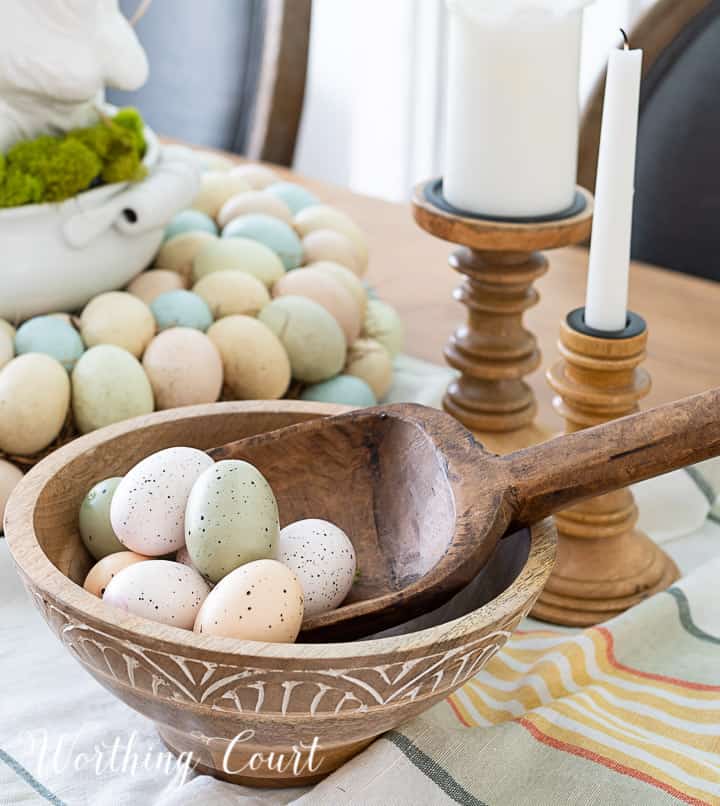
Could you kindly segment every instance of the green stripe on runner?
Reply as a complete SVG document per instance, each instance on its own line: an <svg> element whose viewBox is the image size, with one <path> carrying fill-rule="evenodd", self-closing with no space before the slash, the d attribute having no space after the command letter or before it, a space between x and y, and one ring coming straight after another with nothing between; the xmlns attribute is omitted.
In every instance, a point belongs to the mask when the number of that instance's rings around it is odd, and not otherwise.
<svg viewBox="0 0 720 806"><path fill-rule="evenodd" d="M671 595L677 602L679 619L682 626L688 633L699 639L713 644L720 645L720 637L714 636L698 627L693 620L689 602L683 591L677 587L670 587L665 592Z"/></svg>
<svg viewBox="0 0 720 806"><path fill-rule="evenodd" d="M484 802L479 800L459 784L444 768L425 753L407 737L395 731L390 731L382 737L395 745L417 769L423 773L447 795L462 806L488 806Z"/></svg>
<svg viewBox="0 0 720 806"><path fill-rule="evenodd" d="M13 757L0 747L0 761L4 762L12 771L37 793L55 806L67 806L64 802L33 777L29 771Z"/></svg>

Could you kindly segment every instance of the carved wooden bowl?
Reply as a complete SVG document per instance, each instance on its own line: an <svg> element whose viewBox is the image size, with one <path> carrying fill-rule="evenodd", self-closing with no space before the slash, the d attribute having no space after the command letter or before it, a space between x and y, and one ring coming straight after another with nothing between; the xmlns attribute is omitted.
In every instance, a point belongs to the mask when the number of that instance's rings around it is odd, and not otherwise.
<svg viewBox="0 0 720 806"><path fill-rule="evenodd" d="M284 400L273 402L224 403L160 412L99 430L68 444L39 463L19 485L8 506L5 529L12 554L32 598L57 636L88 671L102 684L130 706L155 721L165 743L176 752L191 751L199 769L229 780L255 785L276 786L306 784L322 778L369 744L375 737L429 708L471 678L504 643L533 605L548 576L554 557L556 535L549 520L502 540L485 569L474 582L443 607L371 640L328 644L271 644L205 636L124 614L86 592L81 585L91 561L76 530L79 505L89 486L104 478L122 474L146 455L169 446L188 445L204 449L289 424L344 411L344 407ZM324 517L342 524L349 508L368 505L341 490L334 500L313 493L312 478L307 479L307 516ZM409 494L407 518L421 531L426 515ZM283 517L283 480L271 479ZM362 583L353 595L362 596Z"/></svg>

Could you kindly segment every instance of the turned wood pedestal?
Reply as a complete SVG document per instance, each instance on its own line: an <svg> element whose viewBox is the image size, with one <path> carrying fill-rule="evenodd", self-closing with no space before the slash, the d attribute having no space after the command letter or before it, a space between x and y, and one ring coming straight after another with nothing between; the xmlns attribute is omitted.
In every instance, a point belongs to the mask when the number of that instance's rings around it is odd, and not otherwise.
<svg viewBox="0 0 720 806"><path fill-rule="evenodd" d="M607 620L671 584L679 575L674 562L648 537L636 528L638 512L630 489L621 490L589 500L555 515L559 539L556 565L532 612L533 616L544 621L571 626L586 626ZM548 382L556 394L553 405L565 422L565 432L569 433L636 412L639 400L650 391L650 376L639 366L645 356L647 329L641 318L631 313L627 328L610 338L605 334L598 335L584 325L583 308L570 314L561 327L559 346L562 357L547 373Z"/></svg>
<svg viewBox="0 0 720 806"><path fill-rule="evenodd" d="M546 436L532 426L537 408L534 394L524 378L540 365L541 357L535 336L524 327L523 314L538 302L539 296L532 284L548 270L548 261L541 251L578 243L589 237L592 216L592 195L578 187L575 204L566 216L543 220L523 221L495 220L455 211L443 200L440 180L435 179L418 185L414 191L413 212L418 225L438 238L460 245L450 258L450 266L466 278L454 295L468 310L467 323L457 330L445 349L446 361L461 374L448 388L444 401L445 409L481 437L482 441L500 452L540 441ZM515 438L496 440L493 435L514 432Z"/></svg>

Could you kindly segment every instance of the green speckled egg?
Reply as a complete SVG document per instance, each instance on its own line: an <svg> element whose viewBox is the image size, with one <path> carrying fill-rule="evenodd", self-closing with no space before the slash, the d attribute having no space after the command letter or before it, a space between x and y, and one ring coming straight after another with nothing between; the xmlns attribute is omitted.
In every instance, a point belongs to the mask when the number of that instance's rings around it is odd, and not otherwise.
<svg viewBox="0 0 720 806"><path fill-rule="evenodd" d="M347 350L345 336L337 321L323 306L305 297L288 295L274 299L261 311L259 319L273 331L283 344L290 360L292 375L295 379L307 383L317 383L337 375L343 369Z"/></svg>
<svg viewBox="0 0 720 806"><path fill-rule="evenodd" d="M393 359L403 350L404 332L402 322L396 310L387 304L377 299L369 299L366 312L365 323L363 329L362 336L373 339L383 345Z"/></svg>
<svg viewBox="0 0 720 806"><path fill-rule="evenodd" d="M289 208L294 215L306 207L320 204L319 199L306 189L298 184L283 181L275 183L266 188L267 192L281 199Z"/></svg>
<svg viewBox="0 0 720 806"><path fill-rule="evenodd" d="M160 294L150 305L159 331L177 327L183 327L206 331L213 322L213 316L205 300L193 292L182 289L177 289Z"/></svg>
<svg viewBox="0 0 720 806"><path fill-rule="evenodd" d="M363 407L376 405L377 401L371 388L365 381L357 377L343 374L322 382L308 386L303 390L300 396L302 400L350 405L359 407Z"/></svg>
<svg viewBox="0 0 720 806"><path fill-rule="evenodd" d="M126 547L119 541L112 527L110 519L110 507L113 495L123 477L111 477L95 484L87 493L80 507L79 524L80 535L83 543L93 557L98 560L110 554L122 551L126 551Z"/></svg>
<svg viewBox="0 0 720 806"><path fill-rule="evenodd" d="M211 581L217 582L236 568L251 561L273 557L280 532L278 509L272 489L262 474L251 464L236 459L216 463L203 472L194 483L187 503L185 515L185 541L194 567Z"/></svg>
<svg viewBox="0 0 720 806"><path fill-rule="evenodd" d="M29 353L41 353L49 355L59 361L69 372L83 353L85 348L80 335L72 325L57 316L38 316L27 321L19 327L15 336L15 350L18 355Z"/></svg>
<svg viewBox="0 0 720 806"><path fill-rule="evenodd" d="M239 216L230 221L223 229L222 238L243 237L262 243L271 249L281 260L286 270L297 268L302 262L303 250L301 242L294 230L286 223L274 217L259 213Z"/></svg>
<svg viewBox="0 0 720 806"><path fill-rule="evenodd" d="M200 231L204 231L213 234L217 234L217 226L211 217L200 210L187 209L180 212L173 217L166 227L163 240L166 241L177 235L189 232Z"/></svg>
<svg viewBox="0 0 720 806"><path fill-rule="evenodd" d="M235 270L243 271L254 276L269 288L286 273L281 259L265 244L243 237L232 237L219 239L206 244L195 257L193 263L193 278L196 283L206 275L216 271Z"/></svg>

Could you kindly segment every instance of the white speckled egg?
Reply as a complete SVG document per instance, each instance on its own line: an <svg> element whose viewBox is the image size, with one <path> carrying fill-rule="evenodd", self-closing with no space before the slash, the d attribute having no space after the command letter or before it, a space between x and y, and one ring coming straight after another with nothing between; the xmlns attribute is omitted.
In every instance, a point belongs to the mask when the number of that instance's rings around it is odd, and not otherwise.
<svg viewBox="0 0 720 806"><path fill-rule="evenodd" d="M359 262L352 242L345 234L329 229L317 229L311 231L302 239L302 243L306 265L322 261L331 261L345 267L357 275L359 274Z"/></svg>
<svg viewBox="0 0 720 806"><path fill-rule="evenodd" d="M213 342L221 355L225 385L234 399L247 400L280 399L287 391L291 378L290 360L283 344L270 328L257 319L248 316L232 315L216 321L208 330L207 335Z"/></svg>
<svg viewBox="0 0 720 806"><path fill-rule="evenodd" d="M207 232L196 231L177 235L163 243L155 258L154 266L158 269L165 269L179 273L187 285L191 279L194 259L204 246L219 239L215 236Z"/></svg>
<svg viewBox="0 0 720 806"><path fill-rule="evenodd" d="M108 555L125 550L125 546L119 541L112 527L110 519L110 507L114 493L123 477L111 477L95 484L86 494L80 507L79 520L79 530L82 542L95 559L99 560Z"/></svg>
<svg viewBox="0 0 720 806"><path fill-rule="evenodd" d="M241 566L222 579L214 588L205 600L195 621L194 632L222 636L243 640L283 643L292 643L297 638L303 619L303 595L301 586L297 578L289 568L276 560L262 559Z"/></svg>
<svg viewBox="0 0 720 806"><path fill-rule="evenodd" d="M366 237L357 225L343 212L327 205L318 205L310 207L306 207L297 214L294 220L295 227L302 237L315 230L326 229L334 230L346 236L353 245L354 252L357 260L356 271L361 276L366 272L368 261L368 249Z"/></svg>
<svg viewBox="0 0 720 806"><path fill-rule="evenodd" d="M353 545L344 531L330 522L320 519L304 519L286 526L281 530L276 557L296 574L304 593L304 614L306 618L335 609L342 603L352 588L356 571L356 555Z"/></svg>
<svg viewBox="0 0 720 806"><path fill-rule="evenodd" d="M239 566L251 561L273 556L279 533L278 507L272 489L259 470L247 462L236 460L225 460L217 463L203 472L192 487L185 513L185 541L194 566L211 581L218 581Z"/></svg>
<svg viewBox="0 0 720 806"><path fill-rule="evenodd" d="M155 407L151 385L139 361L127 351L114 345L104 344L89 349L78 361L72 373L72 408L76 425L83 434L104 426L132 417L151 413Z"/></svg>
<svg viewBox="0 0 720 806"><path fill-rule="evenodd" d="M228 270L239 270L253 275L269 288L286 272L280 259L270 248L259 242L240 237L218 240L203 247L194 260L193 277L196 282L212 272Z"/></svg>
<svg viewBox="0 0 720 806"><path fill-rule="evenodd" d="M118 486L112 499L110 515L113 529L120 540L127 548L148 556L159 556L178 550L184 544L185 524L185 510L191 489L202 473L214 464L212 459L204 452L194 448L173 446L150 455L130 469Z"/></svg>
<svg viewBox="0 0 720 806"><path fill-rule="evenodd" d="M279 181L278 175L270 168L260 164L253 163L234 166L231 170L232 175L240 177L255 190L261 190Z"/></svg>
<svg viewBox="0 0 720 806"><path fill-rule="evenodd" d="M339 373L344 366L346 354L346 339L337 321L323 306L308 298L299 296L283 296L275 299L260 312L259 320L270 328L278 337L284 346L289 357L293 377L308 384L325 380Z"/></svg>
<svg viewBox="0 0 720 806"><path fill-rule="evenodd" d="M144 353L142 364L152 386L157 410L162 410L181 406L215 402L219 398L223 381L223 371L221 357L213 342L202 332L189 328L172 328L164 331L154 338Z"/></svg>
<svg viewBox="0 0 720 806"><path fill-rule="evenodd" d="M193 286L193 292L205 300L214 318L219 319L226 316L235 315L256 316L270 300L270 296L265 285L252 275L241 271L229 270L209 273Z"/></svg>
<svg viewBox="0 0 720 806"><path fill-rule="evenodd" d="M230 171L208 171L202 175L200 189L192 204L192 209L200 211L215 219L223 205L227 200L240 193L251 190L250 185L243 177Z"/></svg>
<svg viewBox="0 0 720 806"><path fill-rule="evenodd" d="M111 579L118 573L129 566L141 562L151 559L130 551L123 550L106 556L97 562L91 569L86 577L83 587L98 598L102 597Z"/></svg>
<svg viewBox="0 0 720 806"><path fill-rule="evenodd" d="M70 398L70 382L67 372L58 361L44 354L30 353L13 359L0 370L0 451L18 455L31 455L46 448L59 434L67 416Z"/></svg>
<svg viewBox="0 0 720 806"><path fill-rule="evenodd" d="M136 276L127 287L127 292L141 299L146 305L150 305L157 297L166 292L185 288L185 281L179 272L168 269L152 269L143 272Z"/></svg>
<svg viewBox="0 0 720 806"><path fill-rule="evenodd" d="M11 361L14 356L14 341L6 331L0 329L0 368L1 368Z"/></svg>
<svg viewBox="0 0 720 806"><path fill-rule="evenodd" d="M389 305L379 300L369 299L362 335L378 342L386 349L393 359L403 350L404 336L404 328L397 311Z"/></svg>
<svg viewBox="0 0 720 806"><path fill-rule="evenodd" d="M149 307L140 299L127 292L106 292L91 300L84 309L80 318L81 333L83 340L88 347L104 344L116 345L126 350L136 357L140 357L155 333L155 321Z"/></svg>
<svg viewBox="0 0 720 806"><path fill-rule="evenodd" d="M56 315L34 317L26 321L18 328L15 338L15 350L19 356L26 353L41 353L49 355L59 361L69 372L83 353L85 348L79 333L69 322L62 319Z"/></svg>
<svg viewBox="0 0 720 806"><path fill-rule="evenodd" d="M107 586L103 595L103 601L130 614L184 629L192 629L198 613L211 589L197 571L185 565L167 560L150 560L131 565L115 574Z"/></svg>
<svg viewBox="0 0 720 806"><path fill-rule="evenodd" d="M393 361L385 347L374 339L363 338L355 341L349 349L345 369L345 373L362 379L369 385L378 400L384 398L392 385L393 375Z"/></svg>
<svg viewBox="0 0 720 806"><path fill-rule="evenodd" d="M17 484L22 478L22 473L16 466L5 460L0 459L0 533L2 530L2 526L6 504L12 492Z"/></svg>
<svg viewBox="0 0 720 806"><path fill-rule="evenodd" d="M333 261L328 260L316 261L318 262L309 263L304 267L313 269L330 276L339 281L348 291L352 296L356 303L360 312L361 318L361 322L365 320L368 298L366 290L361 280L349 269L345 266Z"/></svg>
<svg viewBox="0 0 720 806"><path fill-rule="evenodd" d="M293 225L293 215L285 203L280 199L272 195L258 190L237 195L228 200L221 209L217 217L218 224L223 228L236 218L244 215L255 214L262 214L276 218L289 225Z"/></svg>

